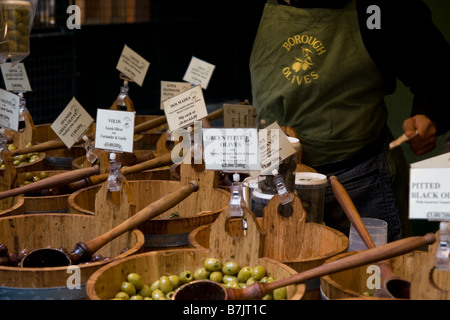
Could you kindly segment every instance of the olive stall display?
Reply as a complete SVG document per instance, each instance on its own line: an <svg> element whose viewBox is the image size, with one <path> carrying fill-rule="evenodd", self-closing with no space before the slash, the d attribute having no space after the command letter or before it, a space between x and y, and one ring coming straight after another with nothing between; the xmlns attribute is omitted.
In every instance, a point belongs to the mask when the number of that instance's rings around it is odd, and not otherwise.
<svg viewBox="0 0 450 320"><path fill-rule="evenodd" d="M263 283L275 281L274 277L269 275L264 267L260 265L240 267L235 261L227 261L223 264L218 258L209 257L204 260L203 265L199 266L196 270L182 270L179 274L161 275L159 279L147 284L145 279L139 274L135 272L128 273L126 279L121 283L120 287L112 300L171 300L176 289L185 284L195 280L210 280L221 284L226 288L244 288L258 281ZM287 297L287 290L285 286L272 291L262 298L265 300L285 300Z"/></svg>

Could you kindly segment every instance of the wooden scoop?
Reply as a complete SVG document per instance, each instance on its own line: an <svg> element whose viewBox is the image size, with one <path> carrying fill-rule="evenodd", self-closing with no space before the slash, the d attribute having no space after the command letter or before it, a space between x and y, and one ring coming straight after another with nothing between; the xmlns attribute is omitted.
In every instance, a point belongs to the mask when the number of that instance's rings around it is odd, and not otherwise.
<svg viewBox="0 0 450 320"><path fill-rule="evenodd" d="M198 190L198 184L193 181L187 185L182 187L175 192L168 193L167 195L152 203L137 213L121 223L109 231L99 236L84 243L79 241L71 252L67 255L61 251L54 249L37 249L28 254L22 259L21 267L49 267L64 266L89 261L94 253L108 243L124 233L141 225L146 221L155 217L165 212ZM53 265L48 265L54 261Z"/></svg>
<svg viewBox="0 0 450 320"><path fill-rule="evenodd" d="M374 248L375 245L360 216L350 197L342 185L335 176L331 176L329 179L333 192L345 213L352 224L359 234L361 238L369 249ZM394 274L390 261L384 260L377 263L380 268L380 273L382 281L381 288L377 290L375 296L380 297L408 299L410 298L410 282L399 277Z"/></svg>
<svg viewBox="0 0 450 320"><path fill-rule="evenodd" d="M80 180L99 173L99 166L92 166L94 167L73 170L52 176L23 186L7 190L0 192L0 199L2 199L27 193L39 191L40 190L54 187L68 184L72 182Z"/></svg>
<svg viewBox="0 0 450 320"><path fill-rule="evenodd" d="M436 239L432 232L424 236L407 238L399 240L380 246L359 252L353 255L342 258L296 274L286 278L267 283L263 283L257 282L244 289L226 289L221 285L212 281L206 280L200 280L191 282L184 285L177 289L172 300L196 300L201 299L218 300L222 299L227 300L239 300L260 299L273 290L282 287L303 282L326 275L361 266L381 260L398 256L415 250L424 245L433 243Z"/></svg>
<svg viewBox="0 0 450 320"><path fill-rule="evenodd" d="M33 152L43 152L56 149L67 148L67 147L63 141L59 140L52 140L33 145L29 147L25 147L16 149L15 150L11 150L11 156L13 156L21 154L25 154Z"/></svg>

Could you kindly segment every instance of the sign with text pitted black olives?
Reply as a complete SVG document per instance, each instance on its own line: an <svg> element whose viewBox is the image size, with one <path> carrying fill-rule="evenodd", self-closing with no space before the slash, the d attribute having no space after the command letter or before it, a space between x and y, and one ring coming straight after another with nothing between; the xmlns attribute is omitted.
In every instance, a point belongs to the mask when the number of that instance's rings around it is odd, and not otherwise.
<svg viewBox="0 0 450 320"><path fill-rule="evenodd" d="M134 127L135 113L133 112L104 109L98 109L97 112L96 129L95 148L119 152L133 152L133 145Z"/></svg>
<svg viewBox="0 0 450 320"><path fill-rule="evenodd" d="M69 149L77 142L88 129L94 120L75 98L73 98L56 120L52 123L51 128L64 143Z"/></svg>
<svg viewBox="0 0 450 320"><path fill-rule="evenodd" d="M442 155L411 164L410 175L410 191L409 202L410 212L409 219L424 219L432 221L450 221L450 152Z"/></svg>

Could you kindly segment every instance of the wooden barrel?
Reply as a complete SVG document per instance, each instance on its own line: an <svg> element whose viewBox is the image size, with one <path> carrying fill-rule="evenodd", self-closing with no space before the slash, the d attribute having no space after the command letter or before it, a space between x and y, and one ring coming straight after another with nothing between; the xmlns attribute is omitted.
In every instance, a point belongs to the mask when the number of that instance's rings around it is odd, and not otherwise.
<svg viewBox="0 0 450 320"><path fill-rule="evenodd" d="M192 230L199 226L211 223L216 219L218 215L228 204L230 199L230 195L227 191L217 188L213 188L207 191L201 189L184 200L170 210L161 214L160 216L144 223L141 229L144 234L146 239L144 249L146 251L167 249L176 247L177 248L189 246L188 236ZM180 181L146 180L130 180L128 183L131 189L137 212L138 211L170 192L176 192L180 187ZM68 199L69 207L69 212L73 213L90 214L94 214L95 210L95 196L101 186L92 186L77 191L70 195Z"/></svg>
<svg viewBox="0 0 450 320"><path fill-rule="evenodd" d="M70 252L77 242L89 240L99 235L93 230L98 230L98 224L92 216L72 214L48 214L40 213L0 218L0 242L6 245L10 251L15 253L24 248L32 249L49 247L54 248L65 247ZM86 283L91 274L111 261L100 261L69 267L27 268L0 266L0 300L55 300L62 299L67 300L86 299ZM123 258L138 252L144 243L144 238L142 232L138 230L133 230L122 235L104 246L97 253L114 260Z"/></svg>
<svg viewBox="0 0 450 320"><path fill-rule="evenodd" d="M43 170L44 168L45 163L44 162L46 157L46 153L44 152L39 152L39 156L35 161L28 163L16 166L15 167L17 173L33 171ZM4 169L0 169L1 170L6 170Z"/></svg>
<svg viewBox="0 0 450 320"><path fill-rule="evenodd" d="M41 212L50 213L68 213L68 199L69 193L52 195L50 194L39 194L37 193L32 195L24 195L24 208L23 213L37 213ZM17 174L16 181L16 186L23 185L27 179L29 175L33 176L38 176L42 173L45 173L48 177L53 176L67 172L67 170L41 170L43 171L23 172ZM58 189L57 192L63 189Z"/></svg>
<svg viewBox="0 0 450 320"><path fill-rule="evenodd" d="M299 272L305 271L321 265L328 259L341 253L347 250L348 244L348 238L338 231L320 224L309 222L305 224L303 243L304 247L298 259L292 260L278 260L281 262ZM209 225L196 227L189 235L189 242L193 247L201 249L209 249L209 236L210 232ZM314 279L306 282L306 291L303 297L304 300L320 300L320 279ZM236 218L229 221L229 232L238 237L242 236L242 223L240 219ZM259 224L264 231L264 218L257 218Z"/></svg>
<svg viewBox="0 0 450 320"><path fill-rule="evenodd" d="M4 217L8 216L19 215L24 213L24 203L25 201L23 195L18 195L20 196L11 197L4 199L0 200L0 217Z"/></svg>
<svg viewBox="0 0 450 320"><path fill-rule="evenodd" d="M368 278L373 277L374 272L367 268L371 265L365 265L360 267L351 269L333 274L324 276L320 279L322 299L327 300L355 298L353 299L378 299L376 298L364 295L365 292L370 292L367 285L368 279L371 284L373 282ZM428 252L416 250L416 251L390 259L391 264L393 268L394 273L405 280L411 281L413 275L420 267L426 259ZM359 251L346 252L326 260L325 264L356 253Z"/></svg>
<svg viewBox="0 0 450 320"><path fill-rule="evenodd" d="M211 256L210 250L198 249L175 249L143 253L132 256L110 264L101 268L91 275L87 282L86 290L90 300L101 300L113 298L120 289L121 283L125 280L128 273L134 272L140 274L146 284L151 285L154 281L159 279L163 275L178 274L185 270L192 270L193 273L197 268L202 267L205 259ZM268 258L260 258L258 263L266 269L268 274L272 275L276 279L280 279L288 277L296 273L294 270L283 264ZM305 290L304 284L290 285L287 290L287 299L292 300L300 300Z"/></svg>

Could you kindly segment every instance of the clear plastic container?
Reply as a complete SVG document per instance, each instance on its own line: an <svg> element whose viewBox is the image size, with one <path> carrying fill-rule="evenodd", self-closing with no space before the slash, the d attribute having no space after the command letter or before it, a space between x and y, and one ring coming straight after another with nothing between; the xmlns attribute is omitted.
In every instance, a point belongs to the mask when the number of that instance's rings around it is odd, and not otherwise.
<svg viewBox="0 0 450 320"><path fill-rule="evenodd" d="M362 220L376 247L387 243L387 235L388 223L383 220L375 218L369 218L363 217ZM355 228L351 224L349 235L349 245L348 252L353 251L366 250L368 249L364 242L359 235Z"/></svg>

